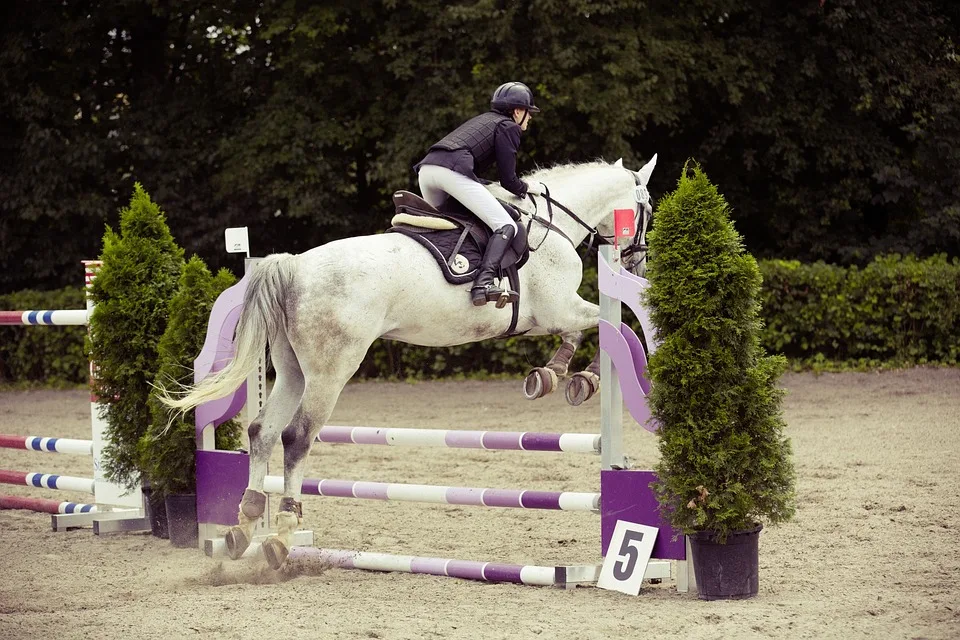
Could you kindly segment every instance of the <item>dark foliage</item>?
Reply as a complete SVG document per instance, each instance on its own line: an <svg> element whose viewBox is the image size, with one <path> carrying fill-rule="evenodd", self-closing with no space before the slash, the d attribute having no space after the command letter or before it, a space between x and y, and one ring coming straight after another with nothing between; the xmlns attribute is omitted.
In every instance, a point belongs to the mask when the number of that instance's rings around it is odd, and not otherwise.
<svg viewBox="0 0 960 640"><path fill-rule="evenodd" d="M864 265L878 253L960 256L960 13L954 0L797 2L685 0L681 3L571 0L444 2L438 0L308 3L99 0L48 4L10 0L0 13L0 292L71 285L75 263L96 253L104 222L116 226L116 212L137 179L164 205L179 242L213 267L238 264L222 252L222 231L228 226L250 226L254 254L302 250L347 235L378 232L388 224L391 191L415 185L411 166L446 130L486 107L492 89L509 78L532 85L543 111L525 137L519 168L622 155L630 167L658 152L661 161L651 188L663 193L688 157L695 157L738 206L733 214L751 252L758 256Z"/></svg>

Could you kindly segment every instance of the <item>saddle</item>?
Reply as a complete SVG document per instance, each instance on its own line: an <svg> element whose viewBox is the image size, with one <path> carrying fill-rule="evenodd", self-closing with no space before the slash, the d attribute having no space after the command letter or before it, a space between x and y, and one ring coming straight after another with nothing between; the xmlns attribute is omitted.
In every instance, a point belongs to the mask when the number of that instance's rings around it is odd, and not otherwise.
<svg viewBox="0 0 960 640"><path fill-rule="evenodd" d="M393 197L396 213L387 232L401 233L413 239L426 248L436 260L446 280L453 285L472 283L475 279L490 236L492 231L463 205L451 197L438 210L415 194L402 190L394 193ZM517 233L501 261L498 276L507 278L511 289L519 291L519 270L529 258L526 228L517 223ZM514 335L519 312L519 303L514 301L511 325L505 335ZM514 221L519 221L520 213L512 204L499 201Z"/></svg>

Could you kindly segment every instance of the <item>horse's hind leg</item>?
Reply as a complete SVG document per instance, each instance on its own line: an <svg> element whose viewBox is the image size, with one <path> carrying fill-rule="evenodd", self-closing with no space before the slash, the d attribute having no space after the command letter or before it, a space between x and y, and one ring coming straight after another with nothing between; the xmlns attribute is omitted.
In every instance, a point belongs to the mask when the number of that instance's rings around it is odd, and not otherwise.
<svg viewBox="0 0 960 640"><path fill-rule="evenodd" d="M263 552L270 566L276 570L283 564L292 545L293 534L302 523L301 489L306 466L305 461L321 427L331 414L343 385L331 382L327 384L309 384L304 393L301 403L289 425L283 429L282 438L284 454L284 494L280 502L275 521L278 533L269 537L263 544Z"/></svg>
<svg viewBox="0 0 960 640"><path fill-rule="evenodd" d="M583 331L574 331L561 334L562 344L547 364L543 367L538 367L530 371L524 381L524 396L531 400L543 397L553 392L558 385L558 379L567 375L570 363L583 338Z"/></svg>
<svg viewBox="0 0 960 640"><path fill-rule="evenodd" d="M309 367L304 363L306 383L300 404L291 421L283 430L281 438L284 450L284 494L281 500L276 518L277 533L269 537L263 544L264 555L272 568L277 569L284 563L292 545L293 534L302 522L302 510L301 495L306 459L321 428L329 418L343 388L355 372L373 339L368 340L358 339L333 343L312 356L319 366ZM346 331L341 336L347 338Z"/></svg>
<svg viewBox="0 0 960 640"><path fill-rule="evenodd" d="M240 558L252 540L254 528L265 511L267 500L263 487L269 458L284 427L290 420L297 408L303 391L303 376L295 355L286 339L280 336L271 346L271 356L276 372L276 382L260 413L248 428L250 447L250 467L248 485L240 504L238 524L229 529L225 537L227 552L232 559Z"/></svg>

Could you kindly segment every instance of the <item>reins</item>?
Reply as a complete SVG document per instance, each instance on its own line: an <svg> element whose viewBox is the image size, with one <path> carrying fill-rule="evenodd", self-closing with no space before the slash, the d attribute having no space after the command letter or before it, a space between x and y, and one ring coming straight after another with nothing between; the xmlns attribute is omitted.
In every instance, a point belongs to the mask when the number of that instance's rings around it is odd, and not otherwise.
<svg viewBox="0 0 960 640"><path fill-rule="evenodd" d="M528 239L534 221L546 228L547 232L536 248L530 246L529 251L534 252L539 250L551 230L560 235L577 248L589 240L586 251L590 252L595 241L599 245L610 245L614 236L605 236L598 231L597 227L591 227L570 209L552 197L547 186L543 184L545 191L541 196L546 203L548 219L538 216L538 206L536 200L531 196L535 211L526 214L531 216L527 226ZM636 175L631 171L636 184L637 215L643 220L637 226L635 235L630 245L624 248L622 253L625 257L630 256L639 251L646 251L646 246L640 242L647 229L648 219L646 215L640 215L643 202L649 202L649 194ZM553 210L554 206L560 209L588 232L587 237L578 244L552 222L554 217Z"/></svg>

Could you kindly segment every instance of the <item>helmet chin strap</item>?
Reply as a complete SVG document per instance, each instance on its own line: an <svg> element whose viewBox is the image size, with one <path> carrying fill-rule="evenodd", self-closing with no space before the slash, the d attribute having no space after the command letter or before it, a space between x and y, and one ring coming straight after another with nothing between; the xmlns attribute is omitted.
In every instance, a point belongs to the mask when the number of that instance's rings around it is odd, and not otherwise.
<svg viewBox="0 0 960 640"><path fill-rule="evenodd" d="M523 118L521 120L518 124L522 128L524 124L529 118L529 114L530 114L529 110L525 109L524 112Z"/></svg>

